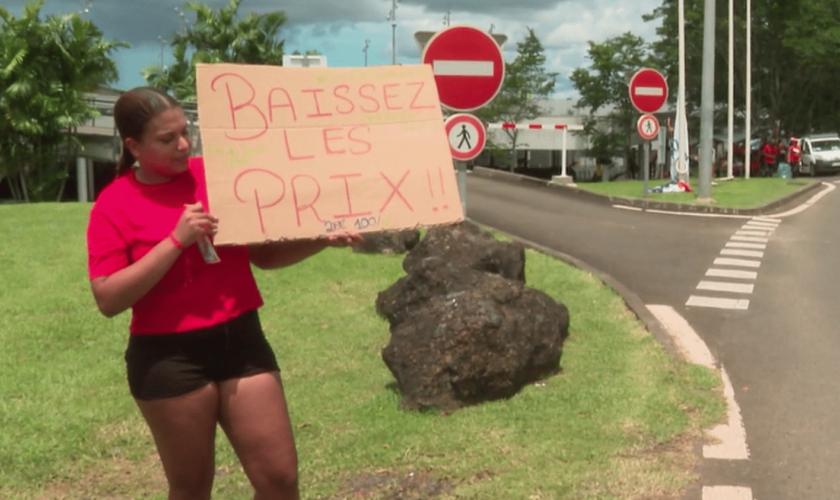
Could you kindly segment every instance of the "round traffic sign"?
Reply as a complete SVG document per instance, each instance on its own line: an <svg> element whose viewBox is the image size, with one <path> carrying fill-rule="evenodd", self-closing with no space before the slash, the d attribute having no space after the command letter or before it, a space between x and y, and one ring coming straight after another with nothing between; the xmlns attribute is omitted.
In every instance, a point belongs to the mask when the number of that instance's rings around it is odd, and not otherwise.
<svg viewBox="0 0 840 500"><path fill-rule="evenodd" d="M448 108L457 111L472 111L485 105L493 99L501 88L504 78L505 66L500 47L490 35L479 29L467 26L455 26L443 30L434 35L425 46L421 59L422 64L431 64L441 103Z"/></svg>
<svg viewBox="0 0 840 500"><path fill-rule="evenodd" d="M667 100L668 94L668 87L664 76L659 72L653 69L648 68L644 68L635 73L631 79L629 85L629 92L631 101L635 108L643 113L654 113L660 110Z"/></svg>
<svg viewBox="0 0 840 500"><path fill-rule="evenodd" d="M644 114L639 119L637 123L637 129L642 139L647 140L653 140L658 136L660 127L657 118L649 114Z"/></svg>
<svg viewBox="0 0 840 500"><path fill-rule="evenodd" d="M457 160L464 161L470 160L476 158L484 149L486 142L486 133L484 125L478 118L470 114L455 114L446 119L445 124L445 128L453 158Z"/></svg>

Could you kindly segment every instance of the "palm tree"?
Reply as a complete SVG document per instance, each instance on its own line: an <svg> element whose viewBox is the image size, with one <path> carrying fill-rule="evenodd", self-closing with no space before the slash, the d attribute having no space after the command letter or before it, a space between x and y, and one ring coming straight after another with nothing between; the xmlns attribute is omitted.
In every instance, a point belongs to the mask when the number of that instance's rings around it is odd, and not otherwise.
<svg viewBox="0 0 840 500"><path fill-rule="evenodd" d="M80 145L71 133L73 128L83 124L98 113L87 103L83 93L94 91L98 86L117 80L116 64L109 56L112 51L129 45L121 42L103 40L101 31L90 21L82 19L77 13L61 16L51 16L42 21L39 16L43 0L25 4L23 15L18 19L0 6L0 87L8 90L0 96L0 113L4 118L0 123L0 178L6 177L16 199L28 201L60 198L68 175L69 159Z"/></svg>
<svg viewBox="0 0 840 500"><path fill-rule="evenodd" d="M236 20L237 12L242 0L231 0L229 4L216 11L205 5L195 2L188 3L186 8L195 12L197 21L183 33L173 35L172 41L174 64L164 68L157 64L144 68L142 75L150 85L172 92L175 97L183 101L195 101L195 66L199 63L214 63L227 62L249 64L282 64L284 42L277 38L278 31L285 23L287 19L283 10L261 14L250 13L244 19ZM186 58L189 50L192 57Z"/></svg>

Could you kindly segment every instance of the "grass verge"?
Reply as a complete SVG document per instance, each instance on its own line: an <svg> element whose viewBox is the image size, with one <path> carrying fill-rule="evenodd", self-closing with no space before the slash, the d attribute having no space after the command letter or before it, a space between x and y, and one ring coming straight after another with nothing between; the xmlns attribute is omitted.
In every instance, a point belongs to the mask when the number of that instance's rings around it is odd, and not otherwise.
<svg viewBox="0 0 840 500"><path fill-rule="evenodd" d="M726 181L718 180L712 187L711 194L714 205L731 208L757 208L778 200L794 193L817 181L805 179L761 178L744 179L740 178ZM629 198L642 198L644 194L643 181L637 180L628 180L624 181L580 183L576 187L605 195ZM690 183L694 191L687 193L648 193L648 199L668 202L693 204L700 203L697 199L698 179L694 178ZM649 181L649 187L659 186L669 182L664 180Z"/></svg>
<svg viewBox="0 0 840 500"><path fill-rule="evenodd" d="M515 499L676 499L693 477L697 458L692 447L704 437L700 430L720 421L725 412L716 374L669 357L626 307L620 297L589 274L540 253L527 251L527 284L567 304L571 315L570 337L564 347L561 374L524 389L518 396L445 415L437 412L408 413L397 409L399 397L379 353L389 339L388 324L374 313L375 296L403 275L400 256L363 255L333 248L284 271L256 272L267 305L261 311L264 326L281 363L300 456L302 496L306 499L366 498ZM89 204L41 204L0 206L0 380L0 499L165 498L166 485L148 432L127 391L122 357L127 338L127 313L109 321L97 313L86 280L84 234ZM251 491L231 449L220 432L214 498L251 498Z"/></svg>

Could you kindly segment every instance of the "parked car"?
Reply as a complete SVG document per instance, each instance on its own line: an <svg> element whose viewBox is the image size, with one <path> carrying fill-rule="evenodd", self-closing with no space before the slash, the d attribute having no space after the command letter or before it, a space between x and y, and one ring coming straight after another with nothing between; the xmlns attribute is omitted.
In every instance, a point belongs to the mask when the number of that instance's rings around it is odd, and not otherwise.
<svg viewBox="0 0 840 500"><path fill-rule="evenodd" d="M840 172L840 136L836 133L829 133L825 134L815 134L802 137L800 140L802 151L802 157L799 169L799 174L807 174L813 176L823 172Z"/></svg>

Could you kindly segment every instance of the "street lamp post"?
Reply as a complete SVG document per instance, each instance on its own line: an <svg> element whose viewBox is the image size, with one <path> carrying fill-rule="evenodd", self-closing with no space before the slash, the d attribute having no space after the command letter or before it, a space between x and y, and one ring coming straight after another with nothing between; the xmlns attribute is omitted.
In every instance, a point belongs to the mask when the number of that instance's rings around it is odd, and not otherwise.
<svg viewBox="0 0 840 500"><path fill-rule="evenodd" d="M364 54L364 66L367 67L368 65L368 51L370 44L370 40L365 40L364 46L362 50L363 50Z"/></svg>
<svg viewBox="0 0 840 500"><path fill-rule="evenodd" d="M386 19L392 23L392 65L396 65L396 38L395 34L396 30L396 11L399 0L392 0L392 7L387 18Z"/></svg>

